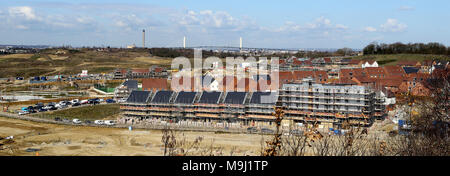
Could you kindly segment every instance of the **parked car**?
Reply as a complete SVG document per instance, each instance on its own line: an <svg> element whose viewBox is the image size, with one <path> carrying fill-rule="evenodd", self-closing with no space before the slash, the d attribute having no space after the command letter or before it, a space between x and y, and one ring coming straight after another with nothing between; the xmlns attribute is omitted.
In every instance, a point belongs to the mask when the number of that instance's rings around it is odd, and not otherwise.
<svg viewBox="0 0 450 176"><path fill-rule="evenodd" d="M247 132L251 133L255 133L259 131L258 130L256 127L248 127L247 130Z"/></svg>
<svg viewBox="0 0 450 176"><path fill-rule="evenodd" d="M62 109L67 108L67 105L63 104L58 104L54 106L57 107L55 108Z"/></svg>
<svg viewBox="0 0 450 176"><path fill-rule="evenodd" d="M75 124L80 124L82 122L78 119L74 119L71 121Z"/></svg>
<svg viewBox="0 0 450 176"><path fill-rule="evenodd" d="M21 111L17 114L21 115L25 115L30 113L27 111Z"/></svg>
<svg viewBox="0 0 450 176"><path fill-rule="evenodd" d="M81 100L80 103L83 104L88 104L89 101L87 100Z"/></svg>
<svg viewBox="0 0 450 176"><path fill-rule="evenodd" d="M42 149L28 148L27 147L26 152L36 152L41 150Z"/></svg>
<svg viewBox="0 0 450 176"><path fill-rule="evenodd" d="M37 111L41 112L45 112L49 110L42 108L41 108Z"/></svg>
<svg viewBox="0 0 450 176"><path fill-rule="evenodd" d="M87 124L91 124L92 122L89 120L87 120L83 123Z"/></svg>
<svg viewBox="0 0 450 176"><path fill-rule="evenodd" d="M110 126L115 125L115 122L111 120L106 120L105 122L104 120L104 124Z"/></svg>
<svg viewBox="0 0 450 176"><path fill-rule="evenodd" d="M61 121L63 120L59 117L55 117L54 120L57 121Z"/></svg>
<svg viewBox="0 0 450 176"><path fill-rule="evenodd" d="M103 125L104 123L104 121L102 120L95 120L94 123L98 125Z"/></svg>
<svg viewBox="0 0 450 176"><path fill-rule="evenodd" d="M104 99L98 99L97 101L100 103L104 102Z"/></svg>
<svg viewBox="0 0 450 176"><path fill-rule="evenodd" d="M79 100L77 99L72 100L70 101L72 104L79 103Z"/></svg>
<svg viewBox="0 0 450 176"><path fill-rule="evenodd" d="M116 103L116 101L112 99L108 99L107 98L106 103Z"/></svg>
<svg viewBox="0 0 450 176"><path fill-rule="evenodd" d="M303 131L302 130L294 129L295 130L291 130L290 133L292 135L303 135Z"/></svg>
<svg viewBox="0 0 450 176"><path fill-rule="evenodd" d="M66 123L70 122L70 120L66 118L62 120L64 121L62 122L66 122Z"/></svg>
<svg viewBox="0 0 450 176"><path fill-rule="evenodd" d="M77 102L73 104L72 103L72 107L80 106L82 104L78 102Z"/></svg>
<svg viewBox="0 0 450 176"><path fill-rule="evenodd" d="M274 133L274 130L267 128L261 128L261 132L264 133Z"/></svg>

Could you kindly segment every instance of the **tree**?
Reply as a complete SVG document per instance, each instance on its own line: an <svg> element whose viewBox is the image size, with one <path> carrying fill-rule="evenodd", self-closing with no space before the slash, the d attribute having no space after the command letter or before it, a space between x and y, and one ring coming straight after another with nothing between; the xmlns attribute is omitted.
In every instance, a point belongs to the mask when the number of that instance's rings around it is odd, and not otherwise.
<svg viewBox="0 0 450 176"><path fill-rule="evenodd" d="M352 52L353 54L353 50L349 48L340 48L342 49L338 49L336 52L336 54L343 56L347 56L351 54Z"/></svg>

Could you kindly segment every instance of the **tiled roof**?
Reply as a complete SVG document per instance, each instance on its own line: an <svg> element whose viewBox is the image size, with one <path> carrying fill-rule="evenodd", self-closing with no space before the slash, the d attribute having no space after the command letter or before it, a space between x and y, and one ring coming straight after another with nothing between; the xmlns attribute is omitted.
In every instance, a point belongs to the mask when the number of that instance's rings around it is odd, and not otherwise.
<svg viewBox="0 0 450 176"><path fill-rule="evenodd" d="M402 68L402 67L394 65L392 66L386 66L382 67L385 71L388 76L397 76L406 74Z"/></svg>
<svg viewBox="0 0 450 176"><path fill-rule="evenodd" d="M404 60L400 60L402 61L398 61L397 64L397 65L404 66L416 66L418 63L420 66L420 62L416 61Z"/></svg>
<svg viewBox="0 0 450 176"><path fill-rule="evenodd" d="M132 73L149 73L149 69L132 69Z"/></svg>
<svg viewBox="0 0 450 176"><path fill-rule="evenodd" d="M167 79L163 78L144 78L146 79L142 79L142 89L145 90L167 90L169 89L167 81Z"/></svg>

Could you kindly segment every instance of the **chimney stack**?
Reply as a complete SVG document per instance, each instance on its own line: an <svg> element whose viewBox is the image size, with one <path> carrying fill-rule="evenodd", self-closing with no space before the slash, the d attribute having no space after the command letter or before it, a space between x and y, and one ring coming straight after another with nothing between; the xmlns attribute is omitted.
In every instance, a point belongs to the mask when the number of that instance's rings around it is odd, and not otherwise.
<svg viewBox="0 0 450 176"><path fill-rule="evenodd" d="M242 37L240 37L240 48L242 51Z"/></svg>
<svg viewBox="0 0 450 176"><path fill-rule="evenodd" d="M142 33L143 31L143 48L145 48L145 29L143 29Z"/></svg>

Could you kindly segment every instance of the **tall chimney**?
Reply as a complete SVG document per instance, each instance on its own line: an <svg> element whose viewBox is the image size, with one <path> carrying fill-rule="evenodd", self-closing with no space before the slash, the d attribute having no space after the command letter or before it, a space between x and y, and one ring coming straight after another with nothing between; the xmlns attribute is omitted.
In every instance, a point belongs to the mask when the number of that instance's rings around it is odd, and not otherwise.
<svg viewBox="0 0 450 176"><path fill-rule="evenodd" d="M240 48L242 51L242 37L240 37Z"/></svg>
<svg viewBox="0 0 450 176"><path fill-rule="evenodd" d="M183 48L186 48L186 37L184 35L183 42Z"/></svg>
<svg viewBox="0 0 450 176"><path fill-rule="evenodd" d="M143 48L145 48L145 29L143 29L142 33L143 31L143 39L142 37L143 41Z"/></svg>

